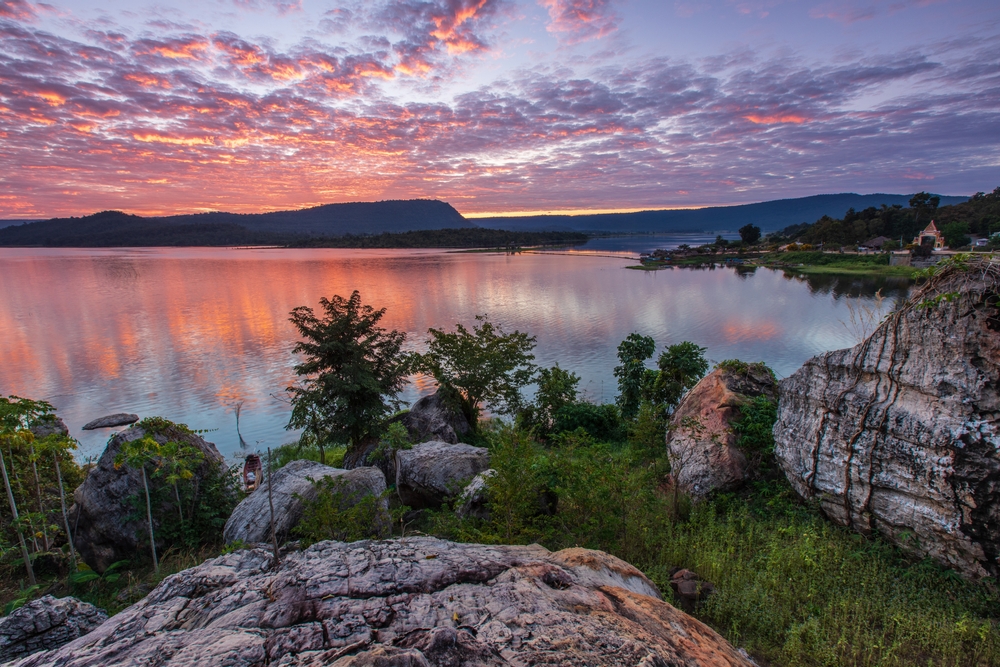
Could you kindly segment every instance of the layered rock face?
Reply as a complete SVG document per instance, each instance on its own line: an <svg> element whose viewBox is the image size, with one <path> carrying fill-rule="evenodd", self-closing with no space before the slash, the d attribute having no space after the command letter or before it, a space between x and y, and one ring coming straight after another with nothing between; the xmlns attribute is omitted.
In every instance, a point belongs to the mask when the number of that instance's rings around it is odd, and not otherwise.
<svg viewBox="0 0 1000 667"><path fill-rule="evenodd" d="M357 468L349 471L330 467L314 461L297 460L289 463L278 470L269 478L265 478L260 487L238 504L224 526L223 537L227 544L239 540L249 544L271 541L270 514L270 502L274 505L275 532L279 543L283 543L302 518L306 502L317 498L317 490L312 480L318 482L325 477L333 478L341 484L343 499L348 505L356 503L366 495L381 496L386 490L386 481L381 471L372 467ZM269 503L268 487L271 487L271 498Z"/></svg>
<svg viewBox="0 0 1000 667"><path fill-rule="evenodd" d="M773 400L777 398L777 385L770 371L762 364L734 364L718 367L699 381L683 398L672 416L666 439L668 454L675 483L686 493L696 499L706 496L713 491L730 489L740 484L746 479L749 463L746 455L736 446L737 437L732 428L732 423L740 417L740 407L755 397L763 395Z"/></svg>
<svg viewBox="0 0 1000 667"><path fill-rule="evenodd" d="M130 497L143 494L142 471L127 466L115 467L115 459L124 443L145 437L147 433L140 424L114 435L98 462L74 493L75 503L69 512L74 526L74 544L84 561L96 571L102 572L114 562L132 558L138 550L137 530L142 529L142 524L127 520L134 511L129 502ZM214 445L197 435L171 425L160 431L148 433L159 443L177 441L196 448L203 454L203 462L194 473L199 479L209 472L209 466L221 464L225 461Z"/></svg>
<svg viewBox="0 0 1000 667"><path fill-rule="evenodd" d="M472 479L489 468L489 451L485 448L462 444L454 444L438 441L431 441L415 445L412 449L396 451L396 482L398 494L403 504L416 508L438 507L447 500L458 496Z"/></svg>
<svg viewBox="0 0 1000 667"><path fill-rule="evenodd" d="M107 614L99 608L71 597L57 599L49 594L29 602L0 619L0 663L6 662L42 651L54 650L88 633L108 619Z"/></svg>
<svg viewBox="0 0 1000 667"><path fill-rule="evenodd" d="M91 633L58 650L25 658L17 666L94 667L115 664L264 666L302 667L319 665L403 667L542 665L627 667L750 667L752 663L709 628L662 601L655 587L637 569L605 553L575 548L553 553L539 546L490 546L457 544L431 538L408 538L400 540L356 543L322 542L284 557L279 568L272 570L270 554L265 549L234 552L167 578L145 598Z"/></svg>
<svg viewBox="0 0 1000 667"><path fill-rule="evenodd" d="M1000 312L997 307L1000 269L987 261L975 260L965 268L948 267L920 288L861 345L815 357L780 384L779 418L774 428L777 458L794 488L805 498L818 498L825 513L834 521L864 533L876 532L903 547L972 576L1000 575L1000 433L996 432L1000 411Z"/></svg>

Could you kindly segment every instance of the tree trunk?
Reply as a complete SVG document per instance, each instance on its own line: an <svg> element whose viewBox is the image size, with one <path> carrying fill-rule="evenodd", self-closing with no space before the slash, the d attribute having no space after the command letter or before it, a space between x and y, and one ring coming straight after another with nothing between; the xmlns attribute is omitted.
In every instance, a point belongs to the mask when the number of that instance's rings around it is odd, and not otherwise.
<svg viewBox="0 0 1000 667"><path fill-rule="evenodd" d="M34 448L30 445L29 450L29 459L31 462L35 484L36 496L42 523L43 543L45 551L50 550L50 543L45 523L45 514L41 491L40 480L38 474Z"/></svg>
<svg viewBox="0 0 1000 667"><path fill-rule="evenodd" d="M15 501L8 476L4 459L0 451L0 471L2 471L3 478L13 518L14 526L19 538L21 552L27 572L30 584L35 585L36 581L27 548L22 531L18 523L18 514Z"/></svg>
<svg viewBox="0 0 1000 667"><path fill-rule="evenodd" d="M54 462L59 486L61 505L70 553L72 566L72 571L77 572L77 562L72 534L70 530L66 505L64 488L58 456L53 452Z"/></svg>
<svg viewBox="0 0 1000 667"><path fill-rule="evenodd" d="M183 526L184 520L181 502L179 495L178 485L174 482L173 486L175 493L175 497L180 520L181 526Z"/></svg>
<svg viewBox="0 0 1000 667"><path fill-rule="evenodd" d="M149 491L144 466L141 466L141 470L142 474L147 504L147 513L148 525L151 543L151 549L154 567L154 573L159 574L159 568L155 545L155 540L153 522L151 514L151 504Z"/></svg>
<svg viewBox="0 0 1000 667"><path fill-rule="evenodd" d="M11 458L12 466L11 471L14 477L14 481L19 484L19 489L23 494L23 486L21 485L19 477L17 473L16 467L14 467L14 457L12 449L12 445L8 442L8 447L9 457ZM28 522L31 535L31 539L35 552L40 551L35 535L35 531L32 523L29 517ZM10 485L8 481L8 489Z"/></svg>

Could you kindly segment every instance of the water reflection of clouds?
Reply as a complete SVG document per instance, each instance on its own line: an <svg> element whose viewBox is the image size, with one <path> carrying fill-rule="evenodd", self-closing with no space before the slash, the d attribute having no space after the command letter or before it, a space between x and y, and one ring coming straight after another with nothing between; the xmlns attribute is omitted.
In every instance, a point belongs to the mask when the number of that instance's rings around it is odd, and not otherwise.
<svg viewBox="0 0 1000 667"><path fill-rule="evenodd" d="M611 400L614 394L615 346L632 330L654 337L660 347L687 339L707 347L710 359L766 360L785 376L814 353L854 343L842 323L848 317L838 284L824 281L819 289L766 269L740 278L730 269L641 272L624 270L625 261L610 258L527 254L515 256L397 251L237 251L213 248L147 251L0 250L0 340L0 391L53 400L73 430L99 414L119 410L166 416L198 428L219 428L210 438L229 454L237 449L233 404L245 401L240 425L247 440L275 446L292 438L283 429L289 409L282 392L294 379L293 330L287 318L290 310L297 305L317 306L320 297L359 289L365 302L387 308L384 325L409 332L409 347L422 350L428 327L450 328L483 312L506 327L537 335L537 363L558 364L581 375L581 386L595 399ZM418 376L401 397L408 402L433 389L429 378ZM98 453L108 433L84 434L84 453Z"/></svg>

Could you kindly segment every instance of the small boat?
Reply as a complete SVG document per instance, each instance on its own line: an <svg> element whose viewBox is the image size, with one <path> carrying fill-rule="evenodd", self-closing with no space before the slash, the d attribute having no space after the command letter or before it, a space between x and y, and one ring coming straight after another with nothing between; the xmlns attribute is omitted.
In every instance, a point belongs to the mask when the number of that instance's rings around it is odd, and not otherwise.
<svg viewBox="0 0 1000 667"><path fill-rule="evenodd" d="M245 459L245 463L243 471L243 480L245 491L249 494L259 487L262 477L262 466L260 457L255 454L248 454Z"/></svg>

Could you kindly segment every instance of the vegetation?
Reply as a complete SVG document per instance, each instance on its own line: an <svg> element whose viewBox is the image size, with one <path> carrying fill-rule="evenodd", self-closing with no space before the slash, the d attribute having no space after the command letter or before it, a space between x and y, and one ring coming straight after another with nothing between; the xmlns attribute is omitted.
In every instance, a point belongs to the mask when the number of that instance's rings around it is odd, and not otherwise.
<svg viewBox="0 0 1000 667"><path fill-rule="evenodd" d="M583 244L589 239L589 235L579 232L560 231L556 232L520 232L481 228L453 229L427 230L391 233L387 232L375 235L355 235L349 234L333 237L312 237L291 242L288 247L372 248L498 248L503 249L538 246Z"/></svg>
<svg viewBox="0 0 1000 667"><path fill-rule="evenodd" d="M532 382L535 371L533 349L536 338L520 331L506 333L501 326L490 321L487 315L478 315L471 331L459 322L454 332L429 328L428 351L416 358L415 368L433 377L441 388L456 401L471 425L476 429L482 405L486 405L497 414L515 414L522 405L520 389Z"/></svg>
<svg viewBox="0 0 1000 667"><path fill-rule="evenodd" d="M578 546L608 551L638 566L670 597L669 577L675 567L689 568L716 587L694 614L765 664L801 667L928 665L954 667L1000 665L1000 595L993 580L970 582L928 561L915 560L875 537L862 536L829 524L815 505L798 500L773 460L776 404L762 396L743 405L734 427L740 447L752 457L759 474L739 492L716 495L694 507L671 487L663 440L666 424L682 397L708 369L703 348L686 341L666 347L649 368L657 346L653 339L634 332L619 347L618 377L622 395L615 405L596 405L579 399L579 376L557 366L536 371L532 361L533 337L518 331L508 334L482 316L472 330L432 331L428 352L418 361L476 418L482 404L514 421L482 420L477 437L490 449L494 475L486 479L488 515L462 518L449 508L411 516L390 497L354 497L335 479L316 480L316 498L308 500L296 534L305 543L419 533L484 543L539 543L551 549ZM142 469L146 491L134 499L135 517L144 520L151 545L162 545L150 571L143 559L118 564L101 576L82 568L66 578L65 568L49 565L39 579L60 594L71 593L116 612L164 576L221 551L221 526L239 498L233 470L211 467L183 443L187 427L156 418L142 421L148 436L123 449L120 463ZM62 542L55 478L60 474L71 490L83 477L67 457L71 442L45 449L29 429L52 416L49 404L11 397L0 402L0 450L9 479L11 506L23 510L19 520L4 515L0 569L4 601L14 605L40 592L40 587L14 586L22 566L43 562L45 541L59 553ZM332 393L325 399L339 406L362 384L371 390L359 404L383 425L398 373L412 361L401 349L402 335L377 326L383 312L361 305L357 292L350 300L335 298L322 321L308 312L307 361L316 361L303 376ZM350 441L351 429L344 425L337 435L278 448L277 465L299 458L336 460L344 451L328 443ZM380 457L410 445L404 426L393 423L357 437L378 437ZM719 366L739 373L767 371L766 367L729 359ZM533 400L527 403L519 392L531 380L538 385ZM388 384L380 384L372 367L391 370ZM341 374L324 385L318 380L326 368ZM31 558L16 557L39 539Z"/></svg>
<svg viewBox="0 0 1000 667"><path fill-rule="evenodd" d="M329 444L345 444L356 445L380 432L386 417L399 407L397 396L410 372L410 355L400 352L406 337L401 331L383 329L379 324L386 311L362 304L359 291L354 291L348 300L336 294L332 299L320 299L325 315L318 318L310 307L301 306L293 309L290 319L303 339L295 345L294 352L304 355L304 360L293 369L302 379L300 384L287 388L292 397L292 412L288 428L303 428L308 437L320 450L320 459L324 461L324 447Z"/></svg>

